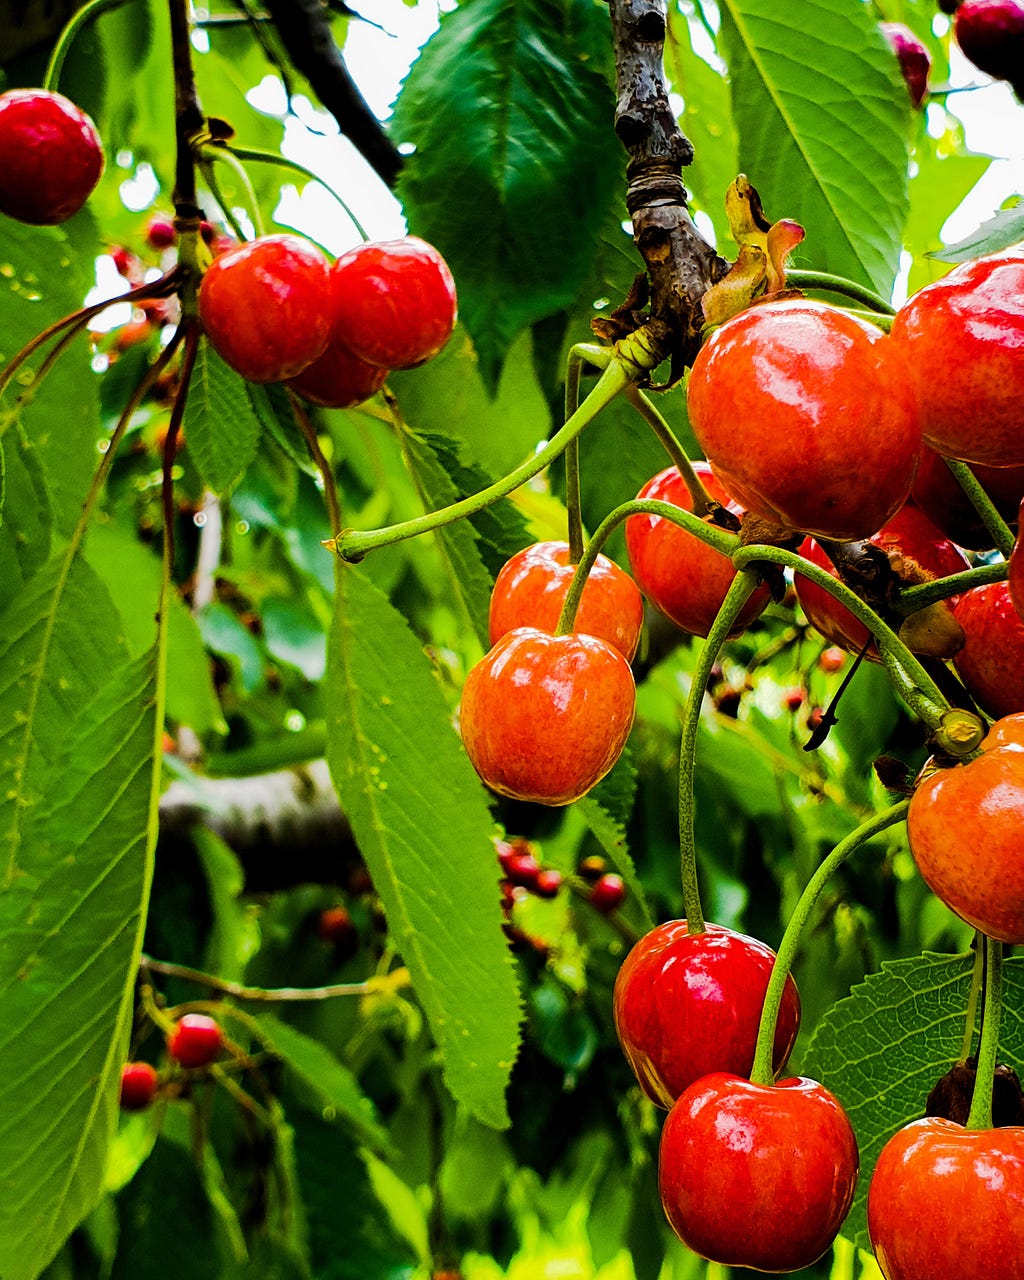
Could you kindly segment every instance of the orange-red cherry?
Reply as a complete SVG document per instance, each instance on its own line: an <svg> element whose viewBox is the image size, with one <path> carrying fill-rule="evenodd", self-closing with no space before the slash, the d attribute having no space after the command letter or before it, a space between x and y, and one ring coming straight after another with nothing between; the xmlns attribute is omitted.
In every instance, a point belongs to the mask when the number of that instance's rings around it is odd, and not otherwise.
<svg viewBox="0 0 1024 1280"><path fill-rule="evenodd" d="M1014 605L1009 582L1004 581L975 588L959 597L953 616L963 631L963 644L954 658L954 666L965 687L983 710L993 716L1000 717L1024 711L1024 622Z"/></svg>
<svg viewBox="0 0 1024 1280"><path fill-rule="evenodd" d="M0 212L30 225L54 225L64 222L83 206L99 181L105 163L101 141L91 117L63 95L39 89L13 89L0 94Z"/></svg>
<svg viewBox="0 0 1024 1280"><path fill-rule="evenodd" d="M168 1053L185 1068L197 1068L210 1064L219 1054L223 1046L223 1032L215 1019L205 1014L184 1014L175 1024L167 1038Z"/></svg>
<svg viewBox="0 0 1024 1280"><path fill-rule="evenodd" d="M331 338L324 353L297 375L287 380L287 385L306 401L322 407L335 408L350 408L366 402L381 389L388 375L387 369L367 364Z"/></svg>
<svg viewBox="0 0 1024 1280"><path fill-rule="evenodd" d="M926 445L922 449L919 465L911 491L912 500L946 536L959 546L977 550L990 549L993 544L992 538L973 505L953 475L942 456ZM1024 466L1004 467L987 467L971 463L971 470L1005 521L1017 525L1019 507L1024 494Z"/></svg>
<svg viewBox="0 0 1024 1280"><path fill-rule="evenodd" d="M575 571L568 543L563 541L543 541L524 548L509 559L499 572L491 596L489 616L490 641L493 646L508 631L524 626L554 632ZM643 619L643 601L637 585L615 562L599 554L584 586L574 624L575 631L601 638L620 651L628 661L635 654Z"/></svg>

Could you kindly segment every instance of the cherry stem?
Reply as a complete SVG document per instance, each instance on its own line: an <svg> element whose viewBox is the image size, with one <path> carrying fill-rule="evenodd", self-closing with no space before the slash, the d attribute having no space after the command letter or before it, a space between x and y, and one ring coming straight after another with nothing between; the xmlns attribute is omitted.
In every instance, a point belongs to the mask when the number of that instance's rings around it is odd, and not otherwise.
<svg viewBox="0 0 1024 1280"><path fill-rule="evenodd" d="M296 172L317 183L329 193L341 207L363 242L369 241L370 237L354 212L344 199L323 177L304 165L275 153L269 152L254 148L243 148L233 145L220 149L229 150L239 161L261 162L280 167Z"/></svg>
<svg viewBox="0 0 1024 1280"><path fill-rule="evenodd" d="M158 960L144 954L139 961L144 970L185 980L243 1001L257 1003L313 1002L341 997L369 995L375 988L375 980L356 983L336 984L312 988L263 988L243 985L191 967Z"/></svg>
<svg viewBox="0 0 1024 1280"><path fill-rule="evenodd" d="M683 906L689 934L704 932L705 923L700 899L696 844L694 783L696 750L702 704L714 665L744 606L758 584L758 576L753 569L743 569L736 574L702 646L693 672L682 723L679 768L679 793L678 806L680 861Z"/></svg>
<svg viewBox="0 0 1024 1280"><path fill-rule="evenodd" d="M565 476L569 562L577 565L583 553L584 539L581 504L579 439L573 439L565 451ZM573 349L570 353L567 363L564 402L564 421L568 422L579 407L582 366L586 358Z"/></svg>
<svg viewBox="0 0 1024 1280"><path fill-rule="evenodd" d="M245 167L236 154L229 148L207 142L197 146L198 159L204 176L226 216L230 219L230 208L221 194L214 175L214 168L217 163L223 164L231 170L241 186L252 215L252 222L257 237L264 235L265 230L259 205L253 186ZM237 235L239 229L232 219Z"/></svg>
<svg viewBox="0 0 1024 1280"><path fill-rule="evenodd" d="M699 518L707 514L715 504L695 471L691 461L666 420L650 399L636 387L629 387L625 396L644 418L665 450L684 482L690 495L693 513Z"/></svg>
<svg viewBox="0 0 1024 1280"><path fill-rule="evenodd" d="M965 1030L959 1060L960 1064L966 1064L972 1053L974 1035L977 1018L978 1002L984 987L985 961L984 935L975 932L974 962L965 1022Z"/></svg>
<svg viewBox="0 0 1024 1280"><path fill-rule="evenodd" d="M883 661L890 657L896 660L908 679L900 681L900 692L912 709L930 729L936 728L949 704L925 668L894 631L851 589L826 570L783 548L754 544L743 546L733 554L733 563L738 569L761 560L790 567L826 591L849 610L873 635Z"/></svg>
<svg viewBox="0 0 1024 1280"><path fill-rule="evenodd" d="M896 596L892 606L899 615L909 615L934 603L965 592L973 588L1006 580L1008 567L1005 561L981 565L932 581L902 589Z"/></svg>
<svg viewBox="0 0 1024 1280"><path fill-rule="evenodd" d="M231 231L240 242L246 242L249 238L225 196L212 163L200 158L199 165L205 181L210 191L220 208L226 222Z"/></svg>
<svg viewBox="0 0 1024 1280"><path fill-rule="evenodd" d="M56 92L64 62L76 37L85 25L107 11L115 9L128 2L128 0L92 0L79 10L65 25L51 54L43 79L41 87L50 92Z"/></svg>
<svg viewBox="0 0 1024 1280"><path fill-rule="evenodd" d="M823 272L808 270L786 270L786 283L788 288L823 291L839 294L861 303L871 311L884 315L895 316L895 308L874 291L851 280Z"/></svg>
<svg viewBox="0 0 1024 1280"><path fill-rule="evenodd" d="M985 991L980 1040L974 1089L965 1128L969 1130L989 1129L993 1127L992 1105L994 1076L997 1063L998 1041L1001 1013L1003 944L993 939L985 937Z"/></svg>
<svg viewBox="0 0 1024 1280"><path fill-rule="evenodd" d="M1008 559L1013 549L1015 538L1013 532L1009 528L975 474L967 463L949 458L944 458L945 463L972 504L999 552Z"/></svg>
<svg viewBox="0 0 1024 1280"><path fill-rule="evenodd" d="M771 1085L775 1075L773 1059L776 1027L787 980L813 910L822 891L830 878L852 853L877 835L905 818L910 802L905 799L863 823L840 842L818 867L804 888L785 930L776 955L764 1000L750 1079L756 1084Z"/></svg>
<svg viewBox="0 0 1024 1280"><path fill-rule="evenodd" d="M193 64L188 0L169 0L169 11L175 98L175 123L176 137L175 178L172 198L177 214L184 217L199 216L195 178L195 160L190 140L206 126L198 97Z"/></svg>
<svg viewBox="0 0 1024 1280"><path fill-rule="evenodd" d="M289 399L294 414L321 479L330 527L339 527L341 520L341 509L337 485L332 467L321 446L319 436L302 402L293 392L289 391ZM393 413L397 413L397 404L388 403Z"/></svg>
<svg viewBox="0 0 1024 1280"><path fill-rule="evenodd" d="M173 466L181 424L183 420L201 335L198 322L190 319L183 319L163 354L161 366L165 365L179 344L185 341L180 381L171 412L163 448L161 478L161 499L164 525L165 551L168 566L173 566L174 556L174 527L175 515L173 489ZM155 364L151 374L158 368Z"/></svg>

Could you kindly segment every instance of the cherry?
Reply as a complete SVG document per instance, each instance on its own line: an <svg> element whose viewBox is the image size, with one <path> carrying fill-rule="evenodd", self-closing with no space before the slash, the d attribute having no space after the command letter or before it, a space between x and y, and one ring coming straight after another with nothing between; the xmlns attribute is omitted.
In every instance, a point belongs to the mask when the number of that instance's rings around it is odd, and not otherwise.
<svg viewBox="0 0 1024 1280"><path fill-rule="evenodd" d="M218 1022L211 1017L199 1014L186 1014L179 1019L166 1040L169 1054L181 1065L187 1068L198 1068L209 1064L217 1057L223 1046L223 1035Z"/></svg>
<svg viewBox="0 0 1024 1280"><path fill-rule="evenodd" d="M689 933L686 920L673 920L659 925L635 943L618 972L613 993L613 1013L620 1045L646 1095L666 1109L697 1079L717 1070L745 1076L752 1067L762 1006L776 954L762 942L721 925L708 924L702 933ZM800 1024L800 1000L794 980L787 978L774 1040L773 1067L780 1072L790 1055Z"/></svg>
<svg viewBox="0 0 1024 1280"><path fill-rule="evenodd" d="M490 641L492 646L507 632L523 625L554 633L576 568L571 564L569 543L562 541L544 541L524 548L511 557L499 572L491 596L489 618ZM643 601L636 584L621 568L606 556L599 554L584 586L574 624L575 631L603 639L621 652L628 662L635 654L643 619Z"/></svg>
<svg viewBox="0 0 1024 1280"><path fill-rule="evenodd" d="M295 235L271 235L239 246L214 259L204 277L198 294L199 313L207 336L219 355L244 378L257 383L279 382L295 376L323 354L329 338L328 297L329 266L319 248Z"/></svg>
<svg viewBox="0 0 1024 1280"><path fill-rule="evenodd" d="M120 1106L122 1110L131 1112L145 1110L150 1104L155 1094L158 1078L155 1068L147 1061L127 1062L122 1068L120 1088Z"/></svg>
<svg viewBox="0 0 1024 1280"><path fill-rule="evenodd" d="M940 454L925 445L922 451L917 473L911 491L911 498L943 533L959 546L979 550L991 548L992 539L980 517ZM1024 466L992 467L973 464L971 470L1004 519L1013 524L1017 523L1019 505L1024 495Z"/></svg>
<svg viewBox="0 0 1024 1280"><path fill-rule="evenodd" d="M470 760L488 787L509 797L551 805L567 805L587 793L614 765L629 735L635 708L635 688L630 667L620 652L599 638L577 633L557 636L532 628L519 628L507 633L469 673L464 686L461 708L461 732Z"/></svg>
<svg viewBox="0 0 1024 1280"><path fill-rule="evenodd" d="M962 52L977 68L994 78L1009 81L1018 97L1024 98L1024 4L1019 0L963 0L954 17L953 35Z"/></svg>
<svg viewBox="0 0 1024 1280"><path fill-rule="evenodd" d="M332 284L335 302L334 339L367 363L390 369L412 368L437 355L450 338L457 316L456 286L445 260L435 248L419 238L410 236L401 239L360 245L337 259L332 270Z"/></svg>
<svg viewBox="0 0 1024 1280"><path fill-rule="evenodd" d="M841 647L833 645L823 650L818 659L818 667L824 674L835 674L845 666L847 659L847 655Z"/></svg>
<svg viewBox="0 0 1024 1280"><path fill-rule="evenodd" d="M920 783L911 799L907 820L908 844L922 878L933 892L965 921L997 940L1015 944L1024 943L1024 846L1019 835L1024 825L1024 715L1016 714L998 720L982 743L981 754L965 764L935 771Z"/></svg>
<svg viewBox="0 0 1024 1280"><path fill-rule="evenodd" d="M971 567L965 555L934 526L924 514L911 504L906 504L868 542L885 554L896 580L907 586L951 575ZM794 581L798 600L810 623L827 639L851 653L859 653L871 639L870 632L851 612L824 589L797 572ZM960 645L961 637L952 617L952 604L942 602L925 614L912 615L921 625L916 632L912 623L906 638L911 650L949 658ZM806 539L799 550L801 555L838 580L839 576L831 559L814 539ZM877 649L872 643L865 656L878 661Z"/></svg>
<svg viewBox="0 0 1024 1280"><path fill-rule="evenodd" d="M521 850L515 846L510 845L507 852L499 848L499 861L506 878L511 884L531 889L536 885L541 868L535 856L527 849Z"/></svg>
<svg viewBox="0 0 1024 1280"><path fill-rule="evenodd" d="M627 896L627 892L624 882L621 877L614 873L605 873L600 876L591 887L587 895L587 900L600 914L611 915L623 904Z"/></svg>
<svg viewBox="0 0 1024 1280"><path fill-rule="evenodd" d="M287 379L287 385L305 400L322 407L337 408L351 408L371 398L383 385L388 375L389 370L368 364L352 354L331 337L324 353L293 378Z"/></svg>
<svg viewBox="0 0 1024 1280"><path fill-rule="evenodd" d="M1024 621L1024 547L1019 536L1015 542L1008 561L1008 587L1011 600L1019 617ZM1024 510L1024 499L1020 505Z"/></svg>
<svg viewBox="0 0 1024 1280"><path fill-rule="evenodd" d="M173 221L170 217L162 214L155 214L150 219L146 227L145 236L148 245L153 249L159 251L169 248L175 243L177 236Z"/></svg>
<svg viewBox="0 0 1024 1280"><path fill-rule="evenodd" d="M13 89L0 94L0 213L32 225L54 225L64 222L81 208L99 181L105 163L101 141L91 118L63 95L38 89Z"/></svg>
<svg viewBox="0 0 1024 1280"><path fill-rule="evenodd" d="M1024 338L1024 250L1019 249L965 263L916 292L896 314L890 340L904 354L907 374L918 408L919 420L925 442L944 456L993 467L1024 466L1024 438L1019 428L1024 412L1024 364L1019 357Z"/></svg>
<svg viewBox="0 0 1024 1280"><path fill-rule="evenodd" d="M322 941L345 953L353 953L358 949L359 939L358 932L347 908L341 903L322 910L317 918L317 934Z"/></svg>
<svg viewBox="0 0 1024 1280"><path fill-rule="evenodd" d="M556 897L561 889L563 882L563 877L561 872L555 868L544 868L539 871L533 886L533 891L539 898L550 899Z"/></svg>
<svg viewBox="0 0 1024 1280"><path fill-rule="evenodd" d="M872 1175L867 1202L868 1228L877 1261L886 1280L989 1280L1017 1280L1024 1275L1024 1126L969 1131L952 1120L928 1116L902 1127L884 1146Z"/></svg>
<svg viewBox="0 0 1024 1280"><path fill-rule="evenodd" d="M800 1077L785 1079L774 1085L757 1084L731 1073L715 1072L696 1081L678 1099L667 1117L661 1136L659 1171L660 1196L670 1225L685 1245L698 1255L721 1264L775 1272L798 1270L815 1262L833 1242L852 1202L858 1171L858 1153L852 1125L838 1100L818 1082Z"/></svg>
<svg viewBox="0 0 1024 1280"><path fill-rule="evenodd" d="M689 634L706 637L736 573L729 558L663 517L636 514L626 519L625 537L630 563L638 585L650 601L678 627ZM668 467L649 480L640 491L637 498L658 500L691 512L693 503L685 482L676 467ZM743 510L731 499L705 462L697 461L693 468L710 496L739 518ZM770 597L767 587L758 587L742 610L733 633L739 633L763 611Z"/></svg>
<svg viewBox="0 0 1024 1280"><path fill-rule="evenodd" d="M1008 582L1000 582L972 589L960 598L954 611L954 617L964 633L963 645L953 659L956 670L965 687L983 710L998 718L1024 709L1024 623L1014 606Z"/></svg>
<svg viewBox="0 0 1024 1280"><path fill-rule="evenodd" d="M715 331L695 358L687 388L688 415L696 438L727 492L751 513L790 529L840 541L871 536L899 509L909 492L920 447L920 430L899 351L879 329L839 309L801 298L752 305Z"/></svg>
<svg viewBox="0 0 1024 1280"><path fill-rule="evenodd" d="M880 29L896 55L912 102L915 107L921 107L928 92L928 78L931 66L931 56L926 47L916 34L902 22L880 22Z"/></svg>

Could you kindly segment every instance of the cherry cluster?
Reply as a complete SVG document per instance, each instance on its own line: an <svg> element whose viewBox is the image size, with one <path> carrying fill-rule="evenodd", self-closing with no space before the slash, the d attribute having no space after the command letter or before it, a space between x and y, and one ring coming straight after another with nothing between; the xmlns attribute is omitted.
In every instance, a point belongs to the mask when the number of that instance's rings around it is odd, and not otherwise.
<svg viewBox="0 0 1024 1280"><path fill-rule="evenodd" d="M224 1047L223 1032L217 1020L207 1015L196 1013L186 1013L176 1020L166 1036L166 1049L169 1062L188 1071L197 1071L207 1067L219 1057ZM124 1063L121 1074L120 1099L121 1109L128 1112L142 1111L149 1107L165 1082L160 1073L149 1061L137 1060Z"/></svg>

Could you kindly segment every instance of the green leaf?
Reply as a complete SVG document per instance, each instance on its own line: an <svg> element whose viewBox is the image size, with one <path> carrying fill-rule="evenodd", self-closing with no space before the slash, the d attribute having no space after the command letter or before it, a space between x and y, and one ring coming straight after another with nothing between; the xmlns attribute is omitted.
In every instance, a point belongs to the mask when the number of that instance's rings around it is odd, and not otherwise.
<svg viewBox="0 0 1024 1280"><path fill-rule="evenodd" d="M992 218L982 223L974 233L946 248L932 252L927 256L949 263L960 263L1005 250L1024 241L1024 201L1019 201L1011 207L1001 210Z"/></svg>
<svg viewBox="0 0 1024 1280"><path fill-rule="evenodd" d="M261 426L282 450L302 471L313 477L317 476L317 468L310 458L308 446L299 428L287 391L279 384L265 384L246 383L246 390L251 404Z"/></svg>
<svg viewBox="0 0 1024 1280"><path fill-rule="evenodd" d="M274 1053L283 1059L315 1101L318 1111L346 1125L358 1140L382 1151L388 1146L388 1136L380 1121L373 1104L362 1091L354 1074L337 1059L321 1041L312 1038L274 1016L265 1014L258 1017L260 1027Z"/></svg>
<svg viewBox="0 0 1024 1280"><path fill-rule="evenodd" d="M391 933L405 961L441 1052L446 1082L454 1097L483 1122L498 1128L507 1124L504 1093L517 1051L520 1005L512 959L502 932L502 916L493 859L493 824L483 791L453 731L440 686L418 640L386 598L358 568L340 565L326 681L328 716L328 763L342 803L383 903Z"/></svg>
<svg viewBox="0 0 1024 1280"><path fill-rule="evenodd" d="M654 921L647 903L643 885L628 847L626 827L636 791L637 775L629 756L628 747L611 771L592 791L577 802L579 809L590 830L621 875L645 930L653 927Z"/></svg>
<svg viewBox="0 0 1024 1280"><path fill-rule="evenodd" d="M36 451L18 424L7 435L0 466L0 486L5 498L0 535L0 609L5 607L14 594L49 557L53 523L53 511L44 475Z"/></svg>
<svg viewBox="0 0 1024 1280"><path fill-rule="evenodd" d="M602 71L591 63L588 47L599 29L605 42L607 15L589 0L478 0L442 17L441 26L414 65L401 94L392 127L394 140L417 147L399 182L411 230L437 245L449 262L458 286L461 319L473 338L486 384L493 390L508 346L524 328L572 303L590 265L593 237L617 191L620 153L608 127L615 111L610 85Z"/></svg>
<svg viewBox="0 0 1024 1280"><path fill-rule="evenodd" d="M225 493L239 479L255 456L260 439L260 423L248 394L245 380L227 366L204 339L199 346L187 400L183 428L190 452L205 483L216 493Z"/></svg>
<svg viewBox="0 0 1024 1280"><path fill-rule="evenodd" d="M734 115L740 139L739 163L761 195L768 219L793 218L804 226L808 236L793 257L802 264L867 283L888 297L898 269L902 230L908 206L907 181L910 105L898 66L869 6L841 0L811 0L797 7L786 0L726 0L722 7L721 47L729 67Z"/></svg>

